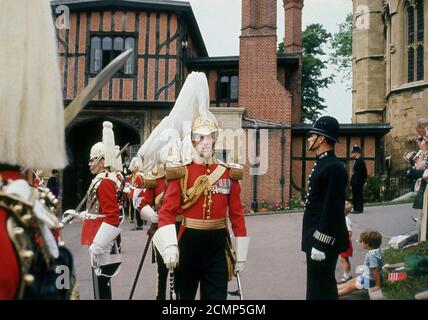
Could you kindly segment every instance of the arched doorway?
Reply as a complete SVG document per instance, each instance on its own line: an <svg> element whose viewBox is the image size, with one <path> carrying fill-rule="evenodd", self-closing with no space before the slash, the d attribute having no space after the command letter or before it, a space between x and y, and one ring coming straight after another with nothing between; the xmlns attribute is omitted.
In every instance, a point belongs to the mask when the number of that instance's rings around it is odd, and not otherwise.
<svg viewBox="0 0 428 320"><path fill-rule="evenodd" d="M67 152L69 164L65 169L63 173L63 199L62 204L64 209L75 208L85 194L93 177L88 168L89 155L91 147L96 143L102 140L102 122L106 120L113 122L113 129L115 136L115 143L122 148L128 142L132 145L140 145L140 136L137 130L112 119L98 118L94 118L80 123L67 130L66 137Z"/></svg>

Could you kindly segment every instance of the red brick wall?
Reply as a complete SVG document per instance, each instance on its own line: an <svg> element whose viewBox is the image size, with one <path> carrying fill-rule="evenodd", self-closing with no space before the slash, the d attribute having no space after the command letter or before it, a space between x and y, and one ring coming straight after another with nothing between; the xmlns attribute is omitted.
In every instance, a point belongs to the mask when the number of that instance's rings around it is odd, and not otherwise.
<svg viewBox="0 0 428 320"><path fill-rule="evenodd" d="M249 117L254 118L287 124L291 123L291 96L280 83L277 79L277 64L276 41L276 36L267 36L265 37L241 37L239 71L239 105L245 108Z"/></svg>
<svg viewBox="0 0 428 320"><path fill-rule="evenodd" d="M245 116L286 125L291 125L292 119L298 123L300 119L300 104L298 100L294 102L291 94L284 87L286 77L291 77L283 69L279 73L277 66L276 6L276 0L242 0L242 31L240 39L239 84L239 106L245 107ZM281 147L281 130L269 130L269 147L267 156L269 165L267 174L258 177L258 197L265 196L267 200L274 203L281 198L281 191L287 203L289 199L291 179L291 130L286 130L284 150ZM243 185L243 197L245 201L251 200L252 190L252 180L247 172ZM294 24L299 23L292 26L293 34L301 34L301 11L292 9L291 14L300 16L292 20ZM282 192L280 186L281 166L284 166L285 187ZM284 152L284 164L281 163L281 152ZM300 79L300 73L297 69L296 80ZM292 88L296 92L300 91L297 86ZM300 37L294 37L294 41L299 41ZM292 110L296 114L292 117Z"/></svg>
<svg viewBox="0 0 428 320"><path fill-rule="evenodd" d="M281 162L281 156L282 152L281 139L282 134L280 130L269 130L268 135L268 144L266 147L268 151L265 154L262 150L261 155L263 163L267 163L268 169L266 173L257 176L257 198L258 202L263 197L267 199L271 204L275 204L276 201L281 200L282 194L286 203L289 201L290 180L291 164L289 160L290 157L289 148L291 141L291 137L290 130L285 130L285 134L284 163ZM250 209L253 196L253 177L250 173L250 166L248 162L245 167L244 178L241 184L241 193L243 204ZM283 170L285 183L283 191L281 189L280 180L282 168Z"/></svg>

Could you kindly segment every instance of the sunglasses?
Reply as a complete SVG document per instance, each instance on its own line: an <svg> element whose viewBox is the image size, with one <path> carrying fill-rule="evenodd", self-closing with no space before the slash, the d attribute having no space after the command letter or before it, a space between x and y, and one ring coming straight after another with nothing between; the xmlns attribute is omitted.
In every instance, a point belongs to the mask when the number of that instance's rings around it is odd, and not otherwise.
<svg viewBox="0 0 428 320"><path fill-rule="evenodd" d="M418 136L417 141L421 142L425 140L424 137L419 137Z"/></svg>

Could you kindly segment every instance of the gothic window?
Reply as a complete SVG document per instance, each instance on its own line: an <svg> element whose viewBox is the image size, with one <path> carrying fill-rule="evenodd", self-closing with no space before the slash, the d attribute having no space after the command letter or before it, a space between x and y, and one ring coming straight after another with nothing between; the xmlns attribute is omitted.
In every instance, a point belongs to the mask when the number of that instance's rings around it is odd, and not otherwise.
<svg viewBox="0 0 428 320"><path fill-rule="evenodd" d="M409 0L407 6L407 77L408 82L423 80L424 76L424 6L424 0Z"/></svg>
<svg viewBox="0 0 428 320"><path fill-rule="evenodd" d="M99 72L124 51L131 48L134 49L135 45L135 39L131 37L125 36L95 36L91 37L91 46L90 50L91 54L90 61L90 73L95 74ZM118 73L126 75L132 75L134 72L134 63L133 54L131 56L124 66Z"/></svg>

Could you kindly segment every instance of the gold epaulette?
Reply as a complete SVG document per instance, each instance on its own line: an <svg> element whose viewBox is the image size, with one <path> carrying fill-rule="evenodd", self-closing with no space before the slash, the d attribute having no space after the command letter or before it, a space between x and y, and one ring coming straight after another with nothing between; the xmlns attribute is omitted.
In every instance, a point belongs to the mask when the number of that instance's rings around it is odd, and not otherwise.
<svg viewBox="0 0 428 320"><path fill-rule="evenodd" d="M157 184L156 179L155 179L151 177L149 178L144 178L143 180L143 184L145 188L153 189L155 188Z"/></svg>
<svg viewBox="0 0 428 320"><path fill-rule="evenodd" d="M229 163L228 166L230 169L229 175L231 179L238 181L243 179L244 169L244 168L242 165L234 163Z"/></svg>
<svg viewBox="0 0 428 320"><path fill-rule="evenodd" d="M168 181L178 179L180 179L184 177L187 169L186 166L180 165L182 166L167 166L166 169L166 178Z"/></svg>

